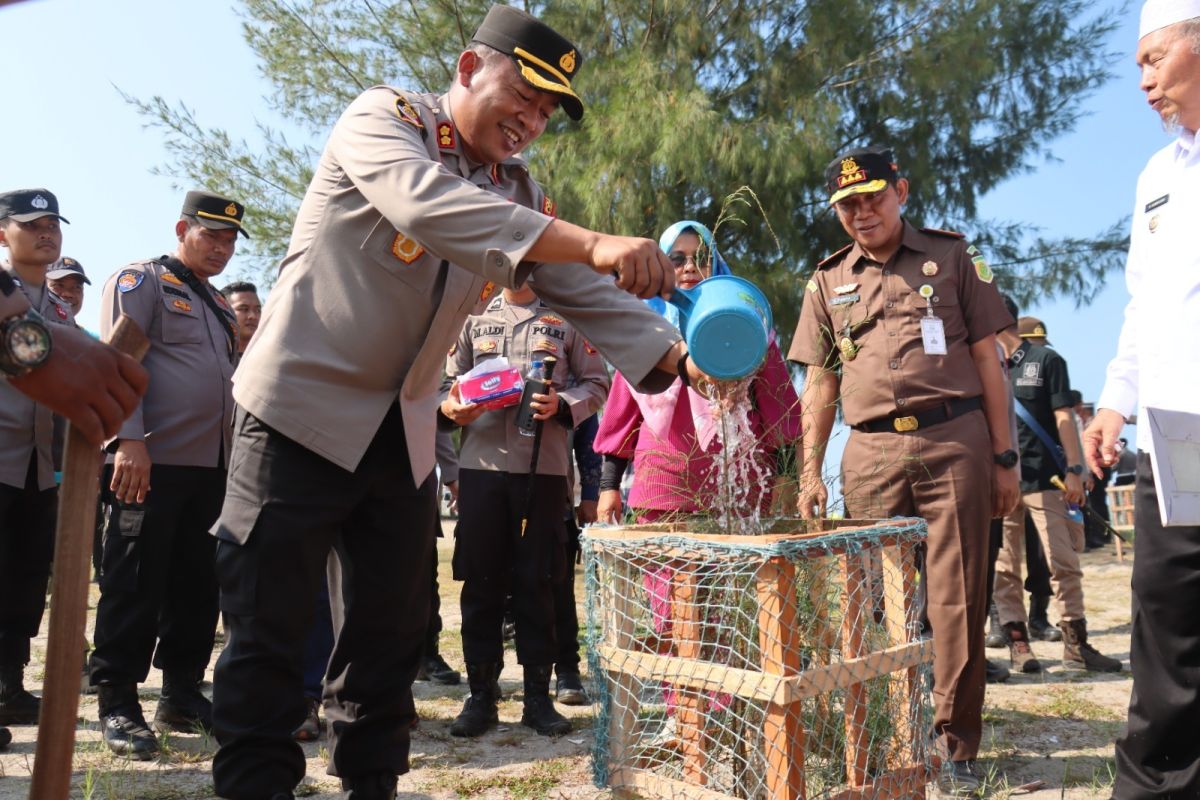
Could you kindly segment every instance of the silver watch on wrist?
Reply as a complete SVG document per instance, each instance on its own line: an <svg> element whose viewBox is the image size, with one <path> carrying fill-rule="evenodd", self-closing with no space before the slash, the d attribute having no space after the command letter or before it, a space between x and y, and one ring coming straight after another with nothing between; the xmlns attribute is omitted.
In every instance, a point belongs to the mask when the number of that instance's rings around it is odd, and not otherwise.
<svg viewBox="0 0 1200 800"><path fill-rule="evenodd" d="M50 331L42 316L35 310L31 308L24 314L10 317L0 322L0 371L9 377L23 376L44 363L49 357L52 350L52 339Z"/></svg>

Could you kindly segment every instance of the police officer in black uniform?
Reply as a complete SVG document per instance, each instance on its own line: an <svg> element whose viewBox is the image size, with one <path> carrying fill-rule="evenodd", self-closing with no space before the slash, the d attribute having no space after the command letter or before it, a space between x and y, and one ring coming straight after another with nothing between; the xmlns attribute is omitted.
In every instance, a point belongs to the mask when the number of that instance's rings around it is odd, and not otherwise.
<svg viewBox="0 0 1200 800"><path fill-rule="evenodd" d="M217 617L217 585L213 569L215 540L207 533L222 508L233 411L231 379L237 356L238 332L236 319L223 296L208 281L222 271L233 254L244 211L242 204L204 191L188 192L175 231L179 244L174 254L132 263L107 280L102 297L102 333L106 335L122 314L130 315L152 342L143 362L152 379L146 397L112 443L103 483L110 506L104 537L91 683L99 688L99 712L107 745L115 752L146 760L157 754L157 741L147 726L138 701L136 685L146 679L151 663L163 671L163 689L153 722L161 730L211 730L211 704L198 687L212 653Z"/></svg>

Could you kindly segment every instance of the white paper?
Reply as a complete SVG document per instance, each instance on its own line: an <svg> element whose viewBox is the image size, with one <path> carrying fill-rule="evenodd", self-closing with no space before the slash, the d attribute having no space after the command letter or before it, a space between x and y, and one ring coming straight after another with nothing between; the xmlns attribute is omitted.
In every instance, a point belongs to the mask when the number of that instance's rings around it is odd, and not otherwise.
<svg viewBox="0 0 1200 800"><path fill-rule="evenodd" d="M1151 455L1161 520L1164 526L1200 526L1200 414L1164 409L1147 407L1145 417L1150 429L1153 450Z"/></svg>

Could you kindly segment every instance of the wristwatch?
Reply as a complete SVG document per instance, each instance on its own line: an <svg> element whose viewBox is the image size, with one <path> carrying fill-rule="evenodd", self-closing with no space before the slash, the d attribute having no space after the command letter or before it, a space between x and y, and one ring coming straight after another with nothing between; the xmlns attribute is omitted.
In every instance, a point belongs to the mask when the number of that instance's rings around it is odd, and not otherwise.
<svg viewBox="0 0 1200 800"><path fill-rule="evenodd" d="M52 349L52 340L50 332L43 318L33 309L29 309L25 314L11 317L0 322L0 371L10 377L19 377L42 365L48 358Z"/></svg>
<svg viewBox="0 0 1200 800"><path fill-rule="evenodd" d="M1083 474L1085 469L1083 465L1079 464L1074 464L1066 467L1066 473L1073 474L1079 476Z"/></svg>
<svg viewBox="0 0 1200 800"><path fill-rule="evenodd" d="M993 457L995 464L1003 468L1009 469L1015 467L1019 460L1019 454L1013 449L1009 449L999 453L995 453Z"/></svg>

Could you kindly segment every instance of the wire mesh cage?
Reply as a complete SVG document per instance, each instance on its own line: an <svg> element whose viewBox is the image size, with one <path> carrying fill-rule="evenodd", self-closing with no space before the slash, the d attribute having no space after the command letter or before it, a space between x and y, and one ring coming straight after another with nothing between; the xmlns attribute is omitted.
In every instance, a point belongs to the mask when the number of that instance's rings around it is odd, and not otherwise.
<svg viewBox="0 0 1200 800"><path fill-rule="evenodd" d="M926 738L931 716L929 674L933 642L921 638L917 610L917 552L927 533L924 520L903 518L879 521L775 519L763 535L723 536L711 521L698 517L668 523L586 531L588 657L598 690L593 765L595 784L646 797L733 798L922 797L932 769Z"/></svg>

